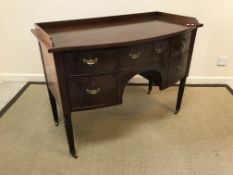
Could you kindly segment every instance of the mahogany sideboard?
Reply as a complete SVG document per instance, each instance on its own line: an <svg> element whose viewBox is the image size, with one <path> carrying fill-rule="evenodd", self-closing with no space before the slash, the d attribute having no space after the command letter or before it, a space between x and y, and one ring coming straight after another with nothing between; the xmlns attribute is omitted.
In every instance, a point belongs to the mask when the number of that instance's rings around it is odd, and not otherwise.
<svg viewBox="0 0 233 175"><path fill-rule="evenodd" d="M77 158L74 142L71 115L72 111L86 110L114 105L122 103L122 96L127 82L134 76L138 74L144 77L148 80L148 93L150 93L153 85L159 86L160 90L164 90L180 80L176 108L176 113L179 111L185 86L186 78L188 76L196 33L198 28L203 26L194 18L158 12L145 13L87 19L36 23L35 28L31 30L38 40L46 79L49 97L55 122L58 126L58 119L56 103L60 104L63 111L65 127L69 149L72 156Z"/></svg>

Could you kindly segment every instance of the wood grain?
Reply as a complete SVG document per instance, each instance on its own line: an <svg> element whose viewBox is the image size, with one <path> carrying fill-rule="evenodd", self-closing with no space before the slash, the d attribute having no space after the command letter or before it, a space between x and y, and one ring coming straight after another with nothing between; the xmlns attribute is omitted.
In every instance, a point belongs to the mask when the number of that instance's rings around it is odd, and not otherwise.
<svg viewBox="0 0 233 175"><path fill-rule="evenodd" d="M48 50L51 52L66 51L88 49L95 49L103 47L114 47L125 46L131 44L136 44L148 42L157 39L177 34L178 33L193 29L202 25L194 18L181 16L158 12L151 12L149 13L135 14L109 17L75 20L55 22L39 23L35 24L36 30L36 34L39 39L48 43L52 43L52 47Z"/></svg>
<svg viewBox="0 0 233 175"><path fill-rule="evenodd" d="M39 41L41 46L42 59L48 86L52 94L61 105L65 119L65 125L70 153L77 158L73 137L71 117L71 112L91 109L114 105L122 103L124 90L126 85L132 77L138 74L146 78L150 82L149 90L151 90L153 85L158 85L161 91L171 86L176 82L181 81L179 89L176 112L178 112L181 104L186 80L189 71L193 49L197 28L203 26L194 18L157 12L148 13L88 19L40 23L35 24L35 28L32 31ZM53 110L56 111L53 98L50 94L51 105ZM56 112L53 112L55 122L58 123L57 119Z"/></svg>

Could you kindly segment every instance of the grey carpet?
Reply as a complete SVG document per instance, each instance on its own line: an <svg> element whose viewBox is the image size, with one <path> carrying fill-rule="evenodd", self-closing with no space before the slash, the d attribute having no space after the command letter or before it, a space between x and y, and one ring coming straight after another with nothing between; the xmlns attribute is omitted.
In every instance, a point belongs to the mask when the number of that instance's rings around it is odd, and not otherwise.
<svg viewBox="0 0 233 175"><path fill-rule="evenodd" d="M124 94L124 101L122 105L94 110L73 113L72 117L74 130L75 144L78 150L79 158L74 160L69 154L67 145L62 117L60 116L60 124L57 128L54 125L45 85L31 85L7 112L0 119L0 175L15 174L23 175L50 174L62 175L65 174L71 175L75 174L86 175L190 175L194 174L203 175L233 175L233 96L224 88L209 88L187 87L186 89L182 108L178 115L173 115L177 92L177 87L173 87L161 92L154 88L151 95L146 95L146 87L127 87Z"/></svg>

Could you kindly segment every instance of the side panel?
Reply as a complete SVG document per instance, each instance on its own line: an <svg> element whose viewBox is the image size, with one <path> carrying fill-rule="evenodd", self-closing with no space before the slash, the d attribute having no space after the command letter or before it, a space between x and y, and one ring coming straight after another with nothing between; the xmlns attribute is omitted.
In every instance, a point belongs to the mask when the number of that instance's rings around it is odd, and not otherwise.
<svg viewBox="0 0 233 175"><path fill-rule="evenodd" d="M60 105L61 103L61 99L59 91L58 80L56 70L54 59L54 55L50 53L48 53L48 49L44 44L40 42L39 44L41 52L42 61L45 75L46 80L48 87L54 96L56 100Z"/></svg>
<svg viewBox="0 0 233 175"><path fill-rule="evenodd" d="M169 65L167 77L167 87L168 87L179 81L181 79L188 76L188 72L189 72L192 55L192 54L194 43L196 32L196 30L192 30L194 31L185 32L181 34L175 36L172 44L170 62L169 60Z"/></svg>

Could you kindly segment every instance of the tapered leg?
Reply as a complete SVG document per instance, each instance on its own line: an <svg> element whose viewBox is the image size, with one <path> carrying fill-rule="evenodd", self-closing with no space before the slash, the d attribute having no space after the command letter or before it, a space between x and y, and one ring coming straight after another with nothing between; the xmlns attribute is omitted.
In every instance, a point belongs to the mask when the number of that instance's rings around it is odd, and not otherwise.
<svg viewBox="0 0 233 175"><path fill-rule="evenodd" d="M68 143L69 149L70 154L75 158L77 158L78 157L76 151L74 143L73 132L72 123L71 116L71 112L70 114L64 115L64 120L66 132L67 139Z"/></svg>
<svg viewBox="0 0 233 175"><path fill-rule="evenodd" d="M184 90L186 81L186 77L182 78L184 79L181 79L179 87L177 101L175 114L177 114L179 111L181 106Z"/></svg>
<svg viewBox="0 0 233 175"><path fill-rule="evenodd" d="M153 81L149 80L148 87L148 94L150 94L152 90L153 85Z"/></svg>
<svg viewBox="0 0 233 175"><path fill-rule="evenodd" d="M55 125L58 126L59 124L57 110L56 101L53 95L49 89L48 87L48 92L51 106L54 120L55 121Z"/></svg>

